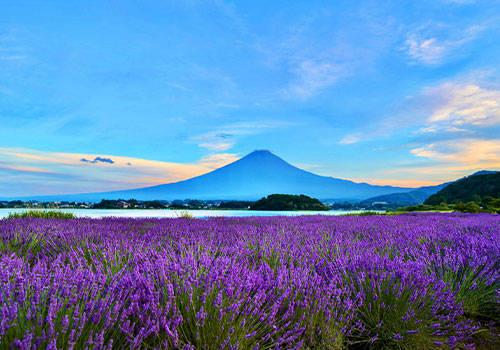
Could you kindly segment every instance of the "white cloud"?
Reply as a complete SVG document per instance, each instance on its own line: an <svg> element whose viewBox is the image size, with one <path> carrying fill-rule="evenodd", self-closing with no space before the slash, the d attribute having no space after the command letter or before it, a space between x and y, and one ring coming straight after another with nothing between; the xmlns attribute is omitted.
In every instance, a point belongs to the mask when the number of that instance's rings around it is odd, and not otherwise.
<svg viewBox="0 0 500 350"><path fill-rule="evenodd" d="M475 0L445 0L445 2L460 4L469 4L474 3L477 1Z"/></svg>
<svg viewBox="0 0 500 350"><path fill-rule="evenodd" d="M85 192L97 192L136 188L180 181L206 173L240 158L235 154L231 153L214 154L192 163L177 163L109 155L103 155L47 152L29 149L7 148L0 148L0 170L4 184L11 184L12 191L11 195L51 194ZM100 157L113 160L113 164L105 164L105 166L95 166L81 161L81 159L94 159ZM39 188L42 182L44 189ZM1 195L9 195L7 192Z"/></svg>
<svg viewBox="0 0 500 350"><path fill-rule="evenodd" d="M465 44L479 37L482 32L487 28L486 24L481 26L477 25L470 26L462 30L458 30L454 27L450 27L440 24L434 23L421 28L408 34L405 43L404 49L408 55L412 59L412 63L417 63L427 65L438 65L444 63L448 60L458 56L463 51Z"/></svg>
<svg viewBox="0 0 500 350"><path fill-rule="evenodd" d="M406 41L405 43L407 46L408 53L412 58L425 64L433 64L440 63L449 49L450 48L445 47L445 43L438 43L436 38L425 39L419 38L415 35L411 35Z"/></svg>
<svg viewBox="0 0 500 350"><path fill-rule="evenodd" d="M411 153L418 157L422 157L439 162L448 170L463 170L472 169L495 168L500 168L500 139L490 139L490 140L475 138L466 138L462 139L458 139L434 142L423 147L412 149Z"/></svg>
<svg viewBox="0 0 500 350"><path fill-rule="evenodd" d="M216 130L192 137L191 140L198 142L198 146L204 148L214 151L225 151L233 147L240 138L244 136L264 133L274 129L280 128L291 125L293 123L278 121L256 121L254 122L248 122L236 123L218 127Z"/></svg>
<svg viewBox="0 0 500 350"><path fill-rule="evenodd" d="M0 55L0 60L11 61L18 61L27 59L30 56L26 55L20 55L12 54L10 55Z"/></svg>
<svg viewBox="0 0 500 350"><path fill-rule="evenodd" d="M286 94L299 97L303 99L307 99L322 89L332 85L342 78L349 76L351 74L349 64L346 62L339 61L334 58L322 60L307 59L300 62L293 70L293 72L296 76L295 80L288 88L285 92Z"/></svg>
<svg viewBox="0 0 500 350"><path fill-rule="evenodd" d="M361 139L361 134L359 133L355 133L353 134L345 135L339 142L339 144L351 144L359 142Z"/></svg>
<svg viewBox="0 0 500 350"><path fill-rule="evenodd" d="M224 151L230 149L233 145L233 143L229 142L207 142L199 144L200 147L208 149L214 151Z"/></svg>
<svg viewBox="0 0 500 350"><path fill-rule="evenodd" d="M204 158L199 161L199 164L202 166L214 169L216 169L233 162L239 159L239 158L236 154L232 153L218 153L220 154L215 154Z"/></svg>
<svg viewBox="0 0 500 350"><path fill-rule="evenodd" d="M446 82L438 86L424 89L420 98L431 102L432 107L426 123L432 128L428 130L432 132L433 128L439 128L450 132L463 131L466 126L483 127L487 127L500 123L500 90L482 87L475 83Z"/></svg>

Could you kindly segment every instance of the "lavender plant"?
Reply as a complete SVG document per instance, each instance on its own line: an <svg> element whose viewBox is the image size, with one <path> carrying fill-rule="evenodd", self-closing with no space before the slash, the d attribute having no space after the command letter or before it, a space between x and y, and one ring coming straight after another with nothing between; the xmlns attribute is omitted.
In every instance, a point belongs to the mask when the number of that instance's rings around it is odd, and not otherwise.
<svg viewBox="0 0 500 350"><path fill-rule="evenodd" d="M116 218L59 220L55 218L16 217L0 220L0 349L356 349L360 348L387 349L473 348L498 345L500 320L500 216L485 214L417 214L392 216L333 217L317 216L291 217L139 219Z"/></svg>

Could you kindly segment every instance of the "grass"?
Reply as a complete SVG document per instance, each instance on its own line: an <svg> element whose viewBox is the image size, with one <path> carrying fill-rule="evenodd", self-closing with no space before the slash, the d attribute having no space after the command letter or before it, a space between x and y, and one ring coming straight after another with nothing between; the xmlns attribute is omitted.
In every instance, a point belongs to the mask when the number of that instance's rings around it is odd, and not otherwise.
<svg viewBox="0 0 500 350"><path fill-rule="evenodd" d="M9 213L7 219L31 218L58 219L75 219L76 217L74 214L55 210L28 210L23 212L15 213Z"/></svg>

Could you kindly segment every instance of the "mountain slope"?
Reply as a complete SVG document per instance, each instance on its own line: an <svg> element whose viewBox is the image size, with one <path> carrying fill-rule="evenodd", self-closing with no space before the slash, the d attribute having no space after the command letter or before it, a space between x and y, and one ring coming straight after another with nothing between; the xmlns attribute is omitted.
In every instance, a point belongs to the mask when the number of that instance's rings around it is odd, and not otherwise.
<svg viewBox="0 0 500 350"><path fill-rule="evenodd" d="M482 198L489 196L496 198L500 198L500 172L479 172L480 175L474 174L470 176L452 183L442 189L425 200L424 204L435 205L439 205L443 200L450 204L461 202L465 203L476 200L478 195Z"/></svg>
<svg viewBox="0 0 500 350"><path fill-rule="evenodd" d="M450 183L445 183L439 185L422 187L418 189L406 192L397 193L393 193L379 196L372 197L362 201L364 203L382 202L391 203L397 203L407 205L414 205L423 203L428 197L437 192Z"/></svg>
<svg viewBox="0 0 500 350"><path fill-rule="evenodd" d="M30 197L38 200L97 201L103 199L134 198L140 200L148 200L199 199L220 199L255 200L273 193L294 194L303 194L313 197L323 199L339 198L362 199L374 196L400 192L406 192L412 189L387 186L377 186L329 177L320 176L293 166L265 149L253 152L239 160L206 174L183 181L138 189L100 193L81 194L58 196Z"/></svg>
<svg viewBox="0 0 500 350"><path fill-rule="evenodd" d="M392 193L390 194L372 197L362 201L364 203L370 204L374 202L384 202L393 204L412 205L422 204L425 200L445 187L454 182L449 182L438 185L422 187L411 191L399 193ZM496 173L496 171L481 170L468 176L455 181L459 181L466 178L479 175L492 174Z"/></svg>

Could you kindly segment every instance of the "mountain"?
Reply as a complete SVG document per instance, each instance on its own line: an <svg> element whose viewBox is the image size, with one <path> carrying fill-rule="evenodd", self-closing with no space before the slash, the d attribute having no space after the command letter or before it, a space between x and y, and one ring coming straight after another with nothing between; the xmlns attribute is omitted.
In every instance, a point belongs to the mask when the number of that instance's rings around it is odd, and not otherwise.
<svg viewBox="0 0 500 350"><path fill-rule="evenodd" d="M423 203L428 197L437 192L450 183L445 183L441 185L421 187L421 188L406 192L394 193L378 196L372 197L362 201L362 203L385 202L388 203L394 203L408 205L414 205Z"/></svg>
<svg viewBox="0 0 500 350"><path fill-rule="evenodd" d="M482 199L486 197L500 198L500 172L490 172L482 171L474 174L468 177L459 180L448 185L425 200L424 204L434 205L438 205L442 202L446 201L446 203L451 204L459 202L465 203Z"/></svg>
<svg viewBox="0 0 500 350"><path fill-rule="evenodd" d="M183 181L138 189L98 193L52 196L44 196L24 198L24 200L33 199L44 201L64 200L69 201L98 201L102 199L125 199L134 198L138 200L153 200L196 199L205 200L209 199L232 200L256 200L273 193L294 194L302 194L321 199L348 198L354 200L360 200L370 197L392 193L406 192L412 189L387 186L377 186L364 183L356 183L352 181L317 175L293 166L267 150L257 150L234 162L206 174Z"/></svg>
<svg viewBox="0 0 500 350"><path fill-rule="evenodd" d="M411 191L405 192L394 193L378 196L372 197L362 201L362 203L384 202L394 204L409 205L413 205L422 204L427 198L441 190L454 182L448 182L439 185L422 187ZM497 173L494 171L482 170L461 179L455 181L459 181L466 178L479 175L492 174Z"/></svg>

